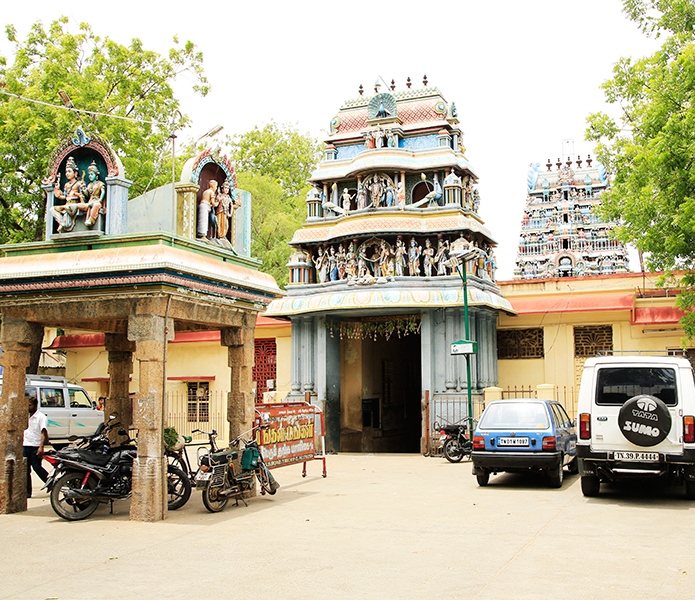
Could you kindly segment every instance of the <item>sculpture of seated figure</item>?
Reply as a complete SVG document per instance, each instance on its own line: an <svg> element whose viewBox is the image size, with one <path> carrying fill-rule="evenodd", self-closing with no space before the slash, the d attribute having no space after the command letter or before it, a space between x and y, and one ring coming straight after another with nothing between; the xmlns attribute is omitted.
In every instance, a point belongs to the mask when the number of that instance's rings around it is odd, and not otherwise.
<svg viewBox="0 0 695 600"><path fill-rule="evenodd" d="M51 207L51 212L54 218L58 223L58 233L71 231L73 229L77 215L80 210L87 210L88 206L83 200L83 183L78 177L78 170L74 159L71 155L67 160L65 170L66 182L63 190L60 189L58 180L54 185L54 197L60 200L65 200L65 204Z"/></svg>

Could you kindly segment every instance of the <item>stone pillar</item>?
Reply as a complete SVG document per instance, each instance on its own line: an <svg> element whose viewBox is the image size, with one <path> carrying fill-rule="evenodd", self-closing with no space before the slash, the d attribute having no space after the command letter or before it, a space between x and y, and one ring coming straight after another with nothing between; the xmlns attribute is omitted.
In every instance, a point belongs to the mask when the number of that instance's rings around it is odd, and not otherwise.
<svg viewBox="0 0 695 600"><path fill-rule="evenodd" d="M254 397L252 389L253 381L254 352L255 348L254 337L256 318L256 313L247 312L243 317L243 323L241 327L230 328L221 330L221 344L228 347L228 364L231 368L231 382L228 403L229 439L232 440L251 429L255 415L254 410Z"/></svg>
<svg viewBox="0 0 695 600"><path fill-rule="evenodd" d="M133 314L128 319L128 339L135 342L135 356L138 366L139 389L133 404L133 426L138 429L138 455L133 466L133 492L130 513L131 520L152 522L165 519L167 515L166 470L167 462L163 455L164 401L166 378L165 373L167 341L173 339L174 333L173 321L154 314Z"/></svg>
<svg viewBox="0 0 695 600"><path fill-rule="evenodd" d="M176 198L175 229L177 235L191 239L196 239L196 224L197 194L199 190L199 186L194 183L175 183Z"/></svg>
<svg viewBox="0 0 695 600"><path fill-rule="evenodd" d="M450 349L451 342L457 341L455 328L456 314L456 309L447 309L444 310L445 324L445 335L444 346L442 350L446 363L446 378L445 385L446 393L453 393L457 386L457 378L456 376L458 364L460 357L452 355Z"/></svg>
<svg viewBox="0 0 695 600"><path fill-rule="evenodd" d="M108 395L104 409L105 419L110 415L116 415L118 420L125 429L129 429L132 424L132 403L129 396L129 382L130 376L133 372L133 366L132 355L136 348L135 342L128 340L127 335L112 334L106 333L104 345L108 353L108 371L110 378Z"/></svg>
<svg viewBox="0 0 695 600"><path fill-rule="evenodd" d="M22 454L23 434L28 424L28 404L25 398L25 386L27 370L30 365L33 348L42 344L44 331L42 326L4 314L0 336L3 353L0 357L0 361L4 368L3 379L2 399L0 403L0 451L3 455L0 465L0 513L4 514L25 511L27 507L26 490L26 465Z"/></svg>
<svg viewBox="0 0 695 600"><path fill-rule="evenodd" d="M302 393L314 392L315 377L314 379L315 367L314 355L315 339L314 316L306 316L301 318L303 322L302 329L302 375L301 379L302 383Z"/></svg>
<svg viewBox="0 0 695 600"><path fill-rule="evenodd" d="M290 378L290 392L289 396L294 397L300 401L302 385L301 377L303 356L301 351L303 332L303 321L301 317L292 317L291 349Z"/></svg>
<svg viewBox="0 0 695 600"><path fill-rule="evenodd" d="M105 181L107 188L105 235L118 235L127 233L127 215L128 191L133 182L122 177L106 177Z"/></svg>

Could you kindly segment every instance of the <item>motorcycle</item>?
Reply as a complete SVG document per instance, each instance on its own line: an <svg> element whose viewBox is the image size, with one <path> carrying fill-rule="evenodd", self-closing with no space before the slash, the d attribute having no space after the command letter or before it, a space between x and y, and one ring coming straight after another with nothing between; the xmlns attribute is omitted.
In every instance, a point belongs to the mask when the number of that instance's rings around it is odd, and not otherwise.
<svg viewBox="0 0 695 600"><path fill-rule="evenodd" d="M230 498L235 498L237 506L240 499L247 506L243 494L253 489L255 475L261 488L261 494L267 493L273 496L280 486L268 469L264 461L257 442L253 440L245 440L240 436L233 441L227 449L217 452L209 452L200 457L200 465L195 477L195 488L203 491L203 504L209 512L220 512L225 508ZM238 473L233 462L240 456L238 450L240 443L244 444L240 465L241 469Z"/></svg>
<svg viewBox="0 0 695 600"><path fill-rule="evenodd" d="M443 446L443 454L448 461L454 463L460 462L465 457L470 458L473 447L472 443L465 435L466 429L466 425L461 424L457 425L449 425L440 427L440 440Z"/></svg>
<svg viewBox="0 0 695 600"><path fill-rule="evenodd" d="M50 492L51 505L55 513L63 519L74 521L85 519L94 513L100 503L129 498L132 492L132 473L133 461L137 456L137 448L125 429L119 429L118 434L127 438L124 442L117 446L112 446L106 434L120 424L113 421L113 417L105 424L101 424L93 435L74 439L75 445L44 456L47 461L54 466L54 470L49 476L44 487ZM167 471L167 489L169 510L175 510L184 505L190 497L191 486L187 476L180 469L169 465Z"/></svg>

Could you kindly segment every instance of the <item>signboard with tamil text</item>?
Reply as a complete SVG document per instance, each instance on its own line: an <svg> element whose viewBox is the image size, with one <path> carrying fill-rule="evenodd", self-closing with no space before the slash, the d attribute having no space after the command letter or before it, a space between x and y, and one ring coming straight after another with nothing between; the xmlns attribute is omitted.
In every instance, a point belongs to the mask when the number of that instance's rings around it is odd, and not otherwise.
<svg viewBox="0 0 695 600"><path fill-rule="evenodd" d="M256 409L262 425L257 434L258 442L266 464L270 468L278 467L312 460L316 454L314 439L315 421L315 406L304 405L258 405Z"/></svg>

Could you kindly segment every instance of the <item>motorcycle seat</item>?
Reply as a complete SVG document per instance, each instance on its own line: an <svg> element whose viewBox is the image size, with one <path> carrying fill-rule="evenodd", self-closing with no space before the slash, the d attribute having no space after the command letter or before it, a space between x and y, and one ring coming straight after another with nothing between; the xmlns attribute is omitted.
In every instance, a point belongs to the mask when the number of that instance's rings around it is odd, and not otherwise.
<svg viewBox="0 0 695 600"><path fill-rule="evenodd" d="M105 466L109 461L111 457L109 454L98 453L90 451L84 450L78 450L79 457L87 462L100 466Z"/></svg>
<svg viewBox="0 0 695 600"><path fill-rule="evenodd" d="M238 451L223 451L216 453L210 454L211 464L217 464L226 463L238 458Z"/></svg>

